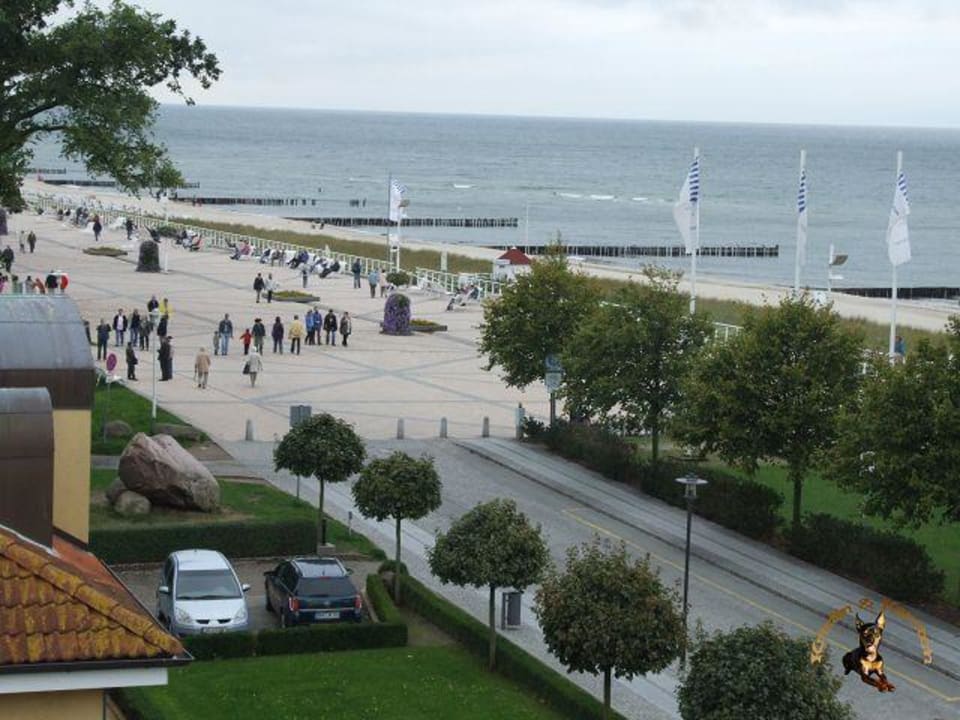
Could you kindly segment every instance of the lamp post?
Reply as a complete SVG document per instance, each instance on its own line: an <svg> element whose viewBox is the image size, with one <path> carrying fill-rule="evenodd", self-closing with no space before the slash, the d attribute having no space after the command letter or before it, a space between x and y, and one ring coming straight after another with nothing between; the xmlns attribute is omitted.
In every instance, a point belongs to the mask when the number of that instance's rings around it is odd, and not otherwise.
<svg viewBox="0 0 960 720"><path fill-rule="evenodd" d="M682 615L683 619L683 633L681 653L681 668L685 666L687 646L688 606L689 572L690 560L692 513L693 504L697 497L697 487L708 485L708 481L689 475L681 478L676 478L676 482L684 485L684 496L686 500L687 513L683 597Z"/></svg>
<svg viewBox="0 0 960 720"><path fill-rule="evenodd" d="M157 416L157 354L159 339L159 335L156 330L159 319L159 312L158 308L153 308L149 313L152 329L155 334L156 339L155 348L151 351L152 357L152 402L151 417L154 424Z"/></svg>

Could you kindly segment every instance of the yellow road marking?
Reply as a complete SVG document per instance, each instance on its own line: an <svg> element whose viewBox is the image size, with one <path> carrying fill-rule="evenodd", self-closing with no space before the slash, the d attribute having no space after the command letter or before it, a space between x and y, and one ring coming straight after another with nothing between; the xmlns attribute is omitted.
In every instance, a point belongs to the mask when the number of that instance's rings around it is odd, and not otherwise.
<svg viewBox="0 0 960 720"><path fill-rule="evenodd" d="M691 572L691 576L703 584L732 597L784 623L815 636L817 631L739 593L705 577ZM584 508L562 509L564 514L581 524L643 552L663 564L682 572L683 566L648 550L637 544L616 534L610 530L583 518L576 513ZM896 670L889 670L888 674L894 675L927 692L944 702L953 703L960 701L960 696L949 696L919 680ZM834 640L828 638L828 642L837 649L847 651L847 647Z"/></svg>

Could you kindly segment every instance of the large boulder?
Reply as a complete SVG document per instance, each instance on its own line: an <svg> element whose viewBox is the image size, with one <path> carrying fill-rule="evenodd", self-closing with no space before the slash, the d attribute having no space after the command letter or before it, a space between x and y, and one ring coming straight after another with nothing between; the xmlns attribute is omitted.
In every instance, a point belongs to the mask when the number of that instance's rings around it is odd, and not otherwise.
<svg viewBox="0 0 960 720"><path fill-rule="evenodd" d="M151 437L139 432L126 447L120 459L118 473L126 487L147 497L154 505L207 512L212 512L220 507L220 489L216 480L206 467L181 447L174 438L162 434Z"/></svg>
<svg viewBox="0 0 960 720"><path fill-rule="evenodd" d="M128 490L121 493L114 504L115 511L121 515L128 516L149 514L151 507L150 501L144 496L138 493Z"/></svg>
<svg viewBox="0 0 960 720"><path fill-rule="evenodd" d="M108 501L111 505L115 504L119 496L123 493L128 491L122 480L117 476L105 490L105 495Z"/></svg>
<svg viewBox="0 0 960 720"><path fill-rule="evenodd" d="M107 422L104 431L107 438L117 438L128 437L133 434L133 430L129 424L122 420L112 420L114 421Z"/></svg>

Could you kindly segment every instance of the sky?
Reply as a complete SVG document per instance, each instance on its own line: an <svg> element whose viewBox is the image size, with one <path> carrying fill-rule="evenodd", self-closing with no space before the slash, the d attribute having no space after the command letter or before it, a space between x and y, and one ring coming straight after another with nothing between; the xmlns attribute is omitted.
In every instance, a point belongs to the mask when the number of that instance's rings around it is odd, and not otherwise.
<svg viewBox="0 0 960 720"><path fill-rule="evenodd" d="M220 59L224 75L213 89L194 94L199 104L412 112L779 123L960 127L960 73L955 71L960 30L960 0L473 0L140 0L135 4L168 17L203 38Z"/></svg>

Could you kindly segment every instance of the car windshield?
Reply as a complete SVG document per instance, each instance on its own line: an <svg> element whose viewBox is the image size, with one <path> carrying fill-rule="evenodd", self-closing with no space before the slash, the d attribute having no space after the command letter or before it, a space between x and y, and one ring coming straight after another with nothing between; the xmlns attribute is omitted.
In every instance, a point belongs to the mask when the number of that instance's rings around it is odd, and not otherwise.
<svg viewBox="0 0 960 720"><path fill-rule="evenodd" d="M228 599L242 597L242 592L234 576L229 570L223 569L209 570L182 571L178 574L176 599L185 600Z"/></svg>

